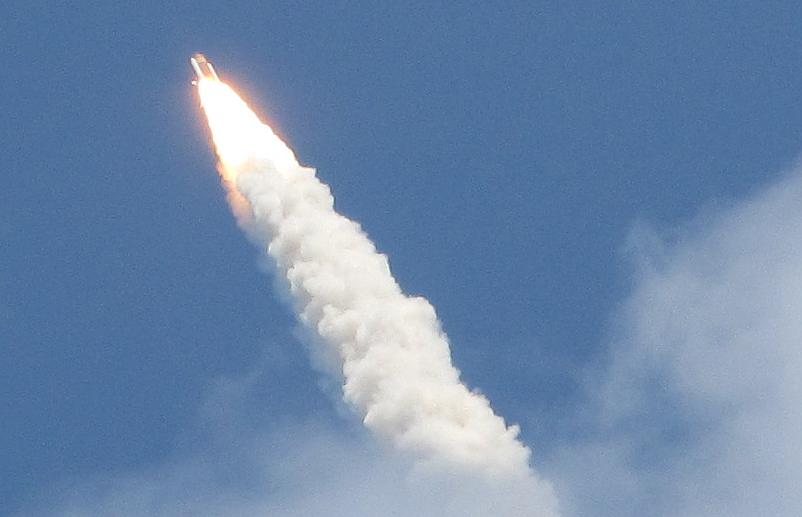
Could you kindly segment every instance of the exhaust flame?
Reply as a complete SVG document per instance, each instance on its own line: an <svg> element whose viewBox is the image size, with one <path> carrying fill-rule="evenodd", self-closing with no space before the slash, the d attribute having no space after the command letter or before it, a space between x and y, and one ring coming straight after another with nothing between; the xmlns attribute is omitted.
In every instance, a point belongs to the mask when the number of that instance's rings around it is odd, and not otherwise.
<svg viewBox="0 0 802 517"><path fill-rule="evenodd" d="M405 296L392 276L386 257L378 252L358 224L336 213L329 188L316 178L314 170L300 166L292 150L256 116L229 86L213 80L200 80L199 91L219 159L221 176L231 195L232 205L247 232L267 246L266 253L276 261L278 274L286 279L301 322L316 333L334 374L343 378L343 398L359 413L370 430L412 456L425 469L475 475L490 480L513 479L528 485L537 496L539 509L529 508L524 515L556 516L556 503L549 484L539 479L529 466L530 450L517 440L518 426L509 426L494 413L485 397L466 388L451 361L449 346L432 307L424 298Z"/></svg>
<svg viewBox="0 0 802 517"><path fill-rule="evenodd" d="M262 123L242 99L224 82L202 79L197 83L203 109L208 120L217 153L228 174L224 178L229 181L235 180L236 170L245 166L249 160L270 160L283 170L299 166L294 154L284 142L276 136L270 127Z"/></svg>

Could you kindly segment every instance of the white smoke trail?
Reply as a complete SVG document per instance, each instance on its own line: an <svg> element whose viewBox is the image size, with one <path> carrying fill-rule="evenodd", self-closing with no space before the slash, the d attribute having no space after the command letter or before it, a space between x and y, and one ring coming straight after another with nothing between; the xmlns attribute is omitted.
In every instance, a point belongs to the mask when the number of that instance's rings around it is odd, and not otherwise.
<svg viewBox="0 0 802 517"><path fill-rule="evenodd" d="M452 365L448 343L431 305L423 298L405 296L390 272L386 256L377 252L358 224L335 212L330 189L316 178L314 170L300 166L291 150L260 121L231 89L222 83L201 80L199 90L220 161L220 171L231 193L232 205L241 222L254 239L265 243L267 252L276 262L278 274L286 279L301 321L319 336L329 355L336 358L343 378L343 398L359 412L368 428L410 455L425 469L456 471L495 480L508 479L526 480L540 495L541 509L533 509L526 515L556 515L555 499L548 483L539 479L529 466L530 450L517 439L518 426L509 426L493 412L487 399L461 383L459 371Z"/></svg>

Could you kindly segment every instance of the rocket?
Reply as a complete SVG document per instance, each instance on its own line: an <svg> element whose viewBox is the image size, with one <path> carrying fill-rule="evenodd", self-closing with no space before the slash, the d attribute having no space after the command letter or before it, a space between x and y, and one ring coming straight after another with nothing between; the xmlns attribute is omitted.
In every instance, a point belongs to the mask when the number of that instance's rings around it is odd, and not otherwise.
<svg viewBox="0 0 802 517"><path fill-rule="evenodd" d="M209 80L220 81L212 65L202 53L196 53L190 58L190 62L197 76L198 80L207 79Z"/></svg>

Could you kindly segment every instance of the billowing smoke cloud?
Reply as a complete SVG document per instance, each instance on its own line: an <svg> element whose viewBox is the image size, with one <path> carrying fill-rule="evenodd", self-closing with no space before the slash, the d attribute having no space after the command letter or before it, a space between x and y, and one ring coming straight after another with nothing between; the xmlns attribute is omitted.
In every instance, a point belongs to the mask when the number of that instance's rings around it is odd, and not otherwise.
<svg viewBox="0 0 802 517"><path fill-rule="evenodd" d="M526 508L521 515L556 515L556 503L549 485L538 478L529 466L530 450L517 439L518 427L508 425L494 413L485 397L466 388L452 363L448 343L431 305L423 298L405 296L393 277L385 256L379 253L358 225L334 211L330 190L315 177L314 170L300 166L291 151L264 125L226 85L211 81L200 81L200 92L221 164L221 173L231 191L232 206L253 239L266 245L267 254L275 261L277 274L285 279L302 323L317 334L331 370L342 377L344 398L361 416L367 428L414 459L418 470L425 473L452 471L499 483L527 483L538 496L536 507Z"/></svg>

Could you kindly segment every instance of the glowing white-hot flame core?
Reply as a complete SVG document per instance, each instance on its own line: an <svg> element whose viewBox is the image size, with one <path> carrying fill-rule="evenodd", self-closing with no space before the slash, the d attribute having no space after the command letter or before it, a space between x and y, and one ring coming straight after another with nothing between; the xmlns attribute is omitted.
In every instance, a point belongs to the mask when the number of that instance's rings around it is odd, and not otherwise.
<svg viewBox="0 0 802 517"><path fill-rule="evenodd" d="M206 114L219 158L225 170L221 172L226 180L235 181L234 174L251 160L269 160L279 169L284 170L300 166L293 152L273 131L268 125L264 124L231 87L222 82L203 78L199 81L198 86L202 106Z"/></svg>

